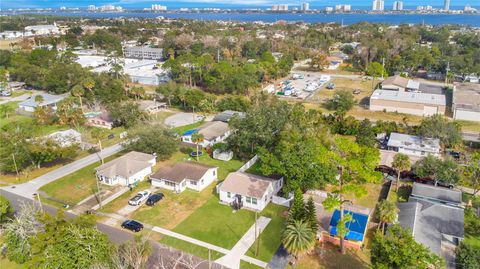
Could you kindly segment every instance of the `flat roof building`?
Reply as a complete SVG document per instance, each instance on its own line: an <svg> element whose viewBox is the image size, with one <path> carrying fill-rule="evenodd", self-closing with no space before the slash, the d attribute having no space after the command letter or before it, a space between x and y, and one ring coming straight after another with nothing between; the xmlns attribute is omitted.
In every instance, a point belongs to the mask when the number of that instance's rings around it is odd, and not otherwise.
<svg viewBox="0 0 480 269"><path fill-rule="evenodd" d="M421 116L429 116L437 114L445 115L446 107L446 99L445 95L439 94L422 93L401 91L387 90L380 90L376 89L370 97L370 110L375 111L397 112Z"/></svg>
<svg viewBox="0 0 480 269"><path fill-rule="evenodd" d="M146 59L157 60L161 60L163 57L163 49L159 48L142 47L136 46L132 46L134 47L125 47L124 50L124 57L127 58Z"/></svg>
<svg viewBox="0 0 480 269"><path fill-rule="evenodd" d="M439 139L427 138L423 137L404 134L396 133L392 132L388 140L387 144L387 148L396 152L403 153L409 155L421 156L425 156L430 154L435 156L439 156L441 147Z"/></svg>
<svg viewBox="0 0 480 269"><path fill-rule="evenodd" d="M471 83L464 83L460 84L454 85L453 98L452 108L453 114L453 118L456 120L461 120L476 121L480 122L480 85Z"/></svg>

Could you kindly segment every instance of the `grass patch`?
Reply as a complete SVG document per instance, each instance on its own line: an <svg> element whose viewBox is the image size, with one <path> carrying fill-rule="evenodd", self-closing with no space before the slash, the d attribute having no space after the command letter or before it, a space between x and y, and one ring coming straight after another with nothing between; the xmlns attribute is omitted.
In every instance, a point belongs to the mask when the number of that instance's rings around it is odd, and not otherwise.
<svg viewBox="0 0 480 269"><path fill-rule="evenodd" d="M368 183L364 185L366 189L367 193L367 195L360 197L355 197L353 193L348 193L345 195L345 199L352 201L354 205L357 205L373 209L375 208L380 196L382 188L382 184L381 184ZM331 192L333 190L332 186L327 186L326 190L327 192Z"/></svg>
<svg viewBox="0 0 480 269"><path fill-rule="evenodd" d="M189 130L197 128L204 124L204 121L200 121L195 123L187 125L174 128L173 127L174 132L175 132L180 135Z"/></svg>
<svg viewBox="0 0 480 269"><path fill-rule="evenodd" d="M245 261L241 260L240 263L240 269L258 269L263 268L256 265L252 264L251 264Z"/></svg>
<svg viewBox="0 0 480 269"><path fill-rule="evenodd" d="M172 229L182 222L196 210L207 202L213 195L215 184L212 184L201 192L198 192L188 189L180 194L177 194L171 191L164 189L160 189L159 191L165 194L165 198L156 205L152 207L144 206L135 211L132 215L132 218L142 222L168 229Z"/></svg>
<svg viewBox="0 0 480 269"><path fill-rule="evenodd" d="M240 210L234 213L229 206L219 204L219 198L214 196L202 206L176 227L173 230L173 231L228 249L232 248L254 223L254 212L246 210Z"/></svg>
<svg viewBox="0 0 480 269"><path fill-rule="evenodd" d="M208 260L209 258L209 250L206 248L172 237L164 235L162 235L162 239L159 242L159 243L167 245L176 249L184 251L198 257ZM218 252L213 250L210 250L210 259L213 261L222 257L224 254Z"/></svg>
<svg viewBox="0 0 480 269"><path fill-rule="evenodd" d="M97 191L96 179L94 174L95 168L101 165L101 162L96 162L62 178L48 184L39 189L44 192L49 196L59 200L71 206L75 205L79 202ZM105 162L116 158L122 155L124 153L118 153L105 159Z"/></svg>
<svg viewBox="0 0 480 269"><path fill-rule="evenodd" d="M281 236L285 227L286 214L283 213L288 210L288 208L270 203L259 215L267 217L272 219L271 220L265 229L260 235L260 236L251 247L247 252L246 255L263 261L268 263L272 258L275 253L281 244ZM258 251L258 255L255 256L256 245L259 245Z"/></svg>
<svg viewBox="0 0 480 269"><path fill-rule="evenodd" d="M220 180L224 180L229 173L237 171L238 169L242 167L244 163L242 161L233 159L229 161L225 161L219 160L214 159L207 154L203 155L199 157L199 162L207 165L216 166L218 167L218 179ZM192 158L192 160L197 160L194 158Z"/></svg>
<svg viewBox="0 0 480 269"><path fill-rule="evenodd" d="M23 269L30 268L25 264L18 264L9 260L6 256L0 255L0 268L3 269ZM0 245L1 247L4 243L4 239L2 235L0 233Z"/></svg>
<svg viewBox="0 0 480 269"><path fill-rule="evenodd" d="M336 269L355 268L357 269L370 268L370 262L368 256L367 257L363 251L357 250L347 249L347 253L345 255L341 254L337 246L333 245L329 243L327 243L322 246L318 246L312 254L308 255L302 256L297 263L294 268L296 269L302 269L321 268ZM286 268L293 268L290 265Z"/></svg>

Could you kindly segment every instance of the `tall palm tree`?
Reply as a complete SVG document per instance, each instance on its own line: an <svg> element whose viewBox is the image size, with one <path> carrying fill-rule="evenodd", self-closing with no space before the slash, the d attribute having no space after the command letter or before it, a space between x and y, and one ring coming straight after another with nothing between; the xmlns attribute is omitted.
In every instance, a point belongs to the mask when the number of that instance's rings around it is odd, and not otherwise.
<svg viewBox="0 0 480 269"><path fill-rule="evenodd" d="M192 134L192 140L196 145L196 157L197 163L199 160L199 143L203 142L204 141L204 137L203 134L197 132L197 133Z"/></svg>
<svg viewBox="0 0 480 269"><path fill-rule="evenodd" d="M312 229L308 221L298 220L292 220L286 227L282 238L282 242L286 250L291 253L296 258L303 253L307 252L313 249L315 245L315 233Z"/></svg>
<svg viewBox="0 0 480 269"><path fill-rule="evenodd" d="M82 97L85 93L84 89L83 87L79 85L76 85L72 88L71 93L72 95L79 98L80 103L80 107L83 114L83 108Z"/></svg>
<svg viewBox="0 0 480 269"><path fill-rule="evenodd" d="M83 87L90 91L90 93L94 94L93 93L93 91L92 91L95 86L95 80L93 78L89 77L88 77L84 79L82 83Z"/></svg>
<svg viewBox="0 0 480 269"><path fill-rule="evenodd" d="M411 165L409 157L407 155L400 153L398 154L396 154L392 163L392 167L397 171L396 190L398 192L400 176L400 173L403 171L409 170L411 169Z"/></svg>
<svg viewBox="0 0 480 269"><path fill-rule="evenodd" d="M377 209L377 215L380 221L382 230L383 234L385 230L385 224L390 224L396 221L397 217L398 210L395 203L387 200L383 200L378 204Z"/></svg>

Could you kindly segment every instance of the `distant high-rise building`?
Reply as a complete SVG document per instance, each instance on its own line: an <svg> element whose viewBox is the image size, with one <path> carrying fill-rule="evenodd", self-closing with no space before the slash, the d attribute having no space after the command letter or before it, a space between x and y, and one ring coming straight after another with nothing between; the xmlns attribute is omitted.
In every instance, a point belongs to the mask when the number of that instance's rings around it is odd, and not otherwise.
<svg viewBox="0 0 480 269"><path fill-rule="evenodd" d="M288 11L288 5L286 4L276 4L272 6L271 10L274 11Z"/></svg>
<svg viewBox="0 0 480 269"><path fill-rule="evenodd" d="M372 4L372 10L375 11L384 11L384 0L374 0Z"/></svg>
<svg viewBox="0 0 480 269"><path fill-rule="evenodd" d="M166 8L168 7L157 4L152 4L151 6L151 10L154 11L165 11L168 9Z"/></svg>
<svg viewBox="0 0 480 269"><path fill-rule="evenodd" d="M89 11L95 11L96 10L96 6L94 5L89 5L87 9Z"/></svg>
<svg viewBox="0 0 480 269"><path fill-rule="evenodd" d="M395 11L402 11L403 9L403 2L401 1L395 1L393 4L393 8L391 8Z"/></svg>
<svg viewBox="0 0 480 269"><path fill-rule="evenodd" d="M302 4L302 9L303 11L307 11L311 8L309 8L309 3L305 2L303 3Z"/></svg>
<svg viewBox="0 0 480 269"><path fill-rule="evenodd" d="M445 0L444 3L444 9L445 11L449 11L450 5L450 0Z"/></svg>
<svg viewBox="0 0 480 269"><path fill-rule="evenodd" d="M331 12L335 9L332 7L326 7L325 10L327 12Z"/></svg>
<svg viewBox="0 0 480 269"><path fill-rule="evenodd" d="M351 11L351 5L347 5L341 4L340 5L336 5L335 7L335 11L340 12L347 12Z"/></svg>

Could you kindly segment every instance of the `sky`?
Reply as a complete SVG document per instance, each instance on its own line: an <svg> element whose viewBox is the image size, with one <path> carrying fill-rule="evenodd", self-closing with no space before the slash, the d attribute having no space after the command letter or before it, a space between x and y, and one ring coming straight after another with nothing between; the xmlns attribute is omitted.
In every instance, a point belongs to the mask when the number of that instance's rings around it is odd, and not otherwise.
<svg viewBox="0 0 480 269"><path fill-rule="evenodd" d="M328 6L332 6L338 4L350 4L354 7L367 6L371 6L372 0L315 0L311 1L299 0L298 1L292 0L165 0L161 1L137 0L0 0L0 9L17 8L57 8L62 6L71 7L86 7L91 4L98 6L109 4L119 5L126 8L139 8L148 7L152 4L160 4L165 5L171 9L182 7L239 7L243 8L252 7L265 7L280 3L288 4L292 6L298 6L303 2L309 2L311 8ZM439 7L443 6L444 0L403 0L405 6L430 5ZM467 4L474 6L480 5L479 0L451 0L451 6L463 7ZM389 0L385 1L385 8L390 8L395 0Z"/></svg>

